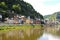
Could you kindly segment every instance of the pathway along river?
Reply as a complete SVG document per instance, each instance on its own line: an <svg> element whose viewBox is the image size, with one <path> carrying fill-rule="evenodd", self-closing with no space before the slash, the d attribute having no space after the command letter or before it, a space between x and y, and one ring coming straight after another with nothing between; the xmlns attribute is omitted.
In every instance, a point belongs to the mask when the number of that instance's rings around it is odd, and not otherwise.
<svg viewBox="0 0 60 40"><path fill-rule="evenodd" d="M49 30L49 28L45 29L45 31L43 29L37 28L36 30L34 27L33 29L24 29L24 30L13 30L13 31L8 31L8 32L0 32L0 40L60 40L60 34L59 31L56 31L55 29L52 28ZM49 31L48 31L49 30Z"/></svg>

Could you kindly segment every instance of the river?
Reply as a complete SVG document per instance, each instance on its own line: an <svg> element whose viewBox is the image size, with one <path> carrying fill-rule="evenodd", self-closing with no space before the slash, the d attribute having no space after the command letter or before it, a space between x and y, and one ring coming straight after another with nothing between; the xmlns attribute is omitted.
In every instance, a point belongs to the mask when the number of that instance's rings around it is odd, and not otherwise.
<svg viewBox="0 0 60 40"><path fill-rule="evenodd" d="M0 32L0 40L60 40L60 32L58 31L54 32L56 31L51 32L45 31L47 30L43 31L45 30L39 28L35 29L34 28L32 29L28 29L20 30L16 30L5 32Z"/></svg>
<svg viewBox="0 0 60 40"><path fill-rule="evenodd" d="M39 38L36 40L60 40L60 37L58 36L53 35L49 33L43 33L43 35Z"/></svg>
<svg viewBox="0 0 60 40"><path fill-rule="evenodd" d="M59 27L46 27L44 30L43 35L39 38L36 40L60 40L60 31Z"/></svg>

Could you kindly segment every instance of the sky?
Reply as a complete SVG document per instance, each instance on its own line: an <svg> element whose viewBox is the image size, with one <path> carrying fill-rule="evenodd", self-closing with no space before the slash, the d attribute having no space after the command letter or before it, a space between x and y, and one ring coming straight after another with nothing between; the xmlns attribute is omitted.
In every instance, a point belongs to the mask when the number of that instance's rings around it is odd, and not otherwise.
<svg viewBox="0 0 60 40"><path fill-rule="evenodd" d="M35 10L44 16L44 15L48 15L53 13L56 12L60 11L60 0L23 0L29 3L33 6Z"/></svg>

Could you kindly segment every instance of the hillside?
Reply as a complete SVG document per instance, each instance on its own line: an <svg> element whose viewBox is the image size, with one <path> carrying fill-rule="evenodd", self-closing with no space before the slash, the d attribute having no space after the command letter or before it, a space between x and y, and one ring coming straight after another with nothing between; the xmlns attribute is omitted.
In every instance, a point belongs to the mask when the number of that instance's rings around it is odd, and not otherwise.
<svg viewBox="0 0 60 40"><path fill-rule="evenodd" d="M10 17L15 14L21 15L25 15L27 18L29 16L34 19L37 18L43 19L43 16L34 9L31 4L28 3L22 0L0 0L0 15L1 13L3 17L2 21L3 20L5 19L3 18Z"/></svg>
<svg viewBox="0 0 60 40"><path fill-rule="evenodd" d="M60 19L60 12L57 12L53 13L54 14L44 16L44 19L48 19L47 18L51 20L55 20Z"/></svg>

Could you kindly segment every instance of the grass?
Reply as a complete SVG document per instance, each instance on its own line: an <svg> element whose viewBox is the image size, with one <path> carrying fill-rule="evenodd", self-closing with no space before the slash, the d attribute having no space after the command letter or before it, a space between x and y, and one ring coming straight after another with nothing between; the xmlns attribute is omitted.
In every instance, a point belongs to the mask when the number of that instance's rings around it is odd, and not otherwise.
<svg viewBox="0 0 60 40"><path fill-rule="evenodd" d="M33 28L42 28L41 25L38 24L34 25L28 25L24 24L22 25L6 25L0 26L0 32L2 32L14 30L23 30Z"/></svg>

